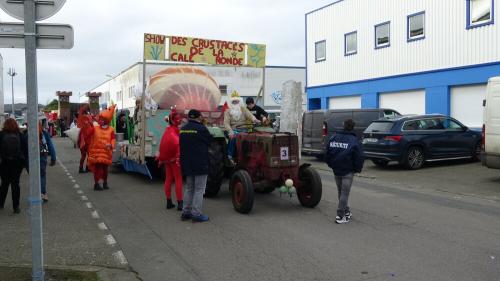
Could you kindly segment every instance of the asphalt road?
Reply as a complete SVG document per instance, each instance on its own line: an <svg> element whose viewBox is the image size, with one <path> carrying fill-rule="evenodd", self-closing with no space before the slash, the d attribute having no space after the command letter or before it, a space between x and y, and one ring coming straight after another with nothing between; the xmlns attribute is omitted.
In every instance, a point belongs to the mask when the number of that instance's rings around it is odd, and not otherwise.
<svg viewBox="0 0 500 281"><path fill-rule="evenodd" d="M337 226L334 221L337 202L337 196L331 172L321 163L307 158L319 169L323 182L323 199L316 209L304 209L296 198L280 197L277 191L267 195L256 194L254 209L249 215L241 215L233 210L227 184L216 199L205 199L204 211L210 218L210 222L201 224L180 221L178 211L166 210L162 182L149 180L143 176L120 173L112 174L109 180L111 191L93 192L91 174L76 175L78 153L67 140L55 140L62 164L71 172L99 216L99 220L107 225L109 234L116 240L115 248L108 252L109 245L104 245L102 254L108 256L118 249L122 250L128 267L134 270L142 280L154 281L175 280L444 280L500 280L500 206L498 200L500 193L500 171L483 169L478 163L450 163L434 165L419 171L406 171L396 167L381 170L367 163L367 168L354 182L350 203L353 214L352 223ZM88 218L91 210L78 207L73 219ZM103 235L75 230L83 238ZM68 187L53 186L50 191ZM49 181L55 180L51 172Z"/></svg>

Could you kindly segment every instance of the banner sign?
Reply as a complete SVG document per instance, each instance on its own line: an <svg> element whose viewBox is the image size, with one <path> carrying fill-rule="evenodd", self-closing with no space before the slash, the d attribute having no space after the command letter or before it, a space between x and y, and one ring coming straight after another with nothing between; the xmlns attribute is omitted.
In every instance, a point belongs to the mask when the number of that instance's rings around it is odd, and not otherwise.
<svg viewBox="0 0 500 281"><path fill-rule="evenodd" d="M267 45L259 44L247 44L247 52L248 58L247 65L249 66L261 68L265 67L266 46Z"/></svg>
<svg viewBox="0 0 500 281"><path fill-rule="evenodd" d="M167 37L163 35L151 34L144 34L144 59L147 60L165 60L166 47L166 43Z"/></svg>
<svg viewBox="0 0 500 281"><path fill-rule="evenodd" d="M245 66L262 68L265 67L266 46L262 44L252 44L220 40L215 40L177 36L172 36L168 37L163 35L149 34L144 34L144 59L149 60L165 60L178 62L195 63L214 65L237 66Z"/></svg>
<svg viewBox="0 0 500 281"><path fill-rule="evenodd" d="M222 65L243 66L245 63L245 54L246 44L244 43L226 41L216 40L209 40L197 38L181 37L170 37L170 46L169 51L170 55L169 60L181 62L200 63L204 63L214 65Z"/></svg>

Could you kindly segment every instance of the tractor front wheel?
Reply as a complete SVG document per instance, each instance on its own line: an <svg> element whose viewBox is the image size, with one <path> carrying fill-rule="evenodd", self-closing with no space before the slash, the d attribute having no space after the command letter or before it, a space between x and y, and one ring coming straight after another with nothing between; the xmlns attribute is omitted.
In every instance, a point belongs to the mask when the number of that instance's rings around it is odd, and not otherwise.
<svg viewBox="0 0 500 281"><path fill-rule="evenodd" d="M321 178L317 171L309 166L301 168L299 174L300 186L297 191L298 198L302 206L309 208L314 208L320 202L322 195L322 183Z"/></svg>
<svg viewBox="0 0 500 281"><path fill-rule="evenodd" d="M236 211L240 213L246 214L250 212L253 206L254 196L254 192L252 180L249 174L244 170L237 170L233 175L230 181L230 186L232 193L232 200L233 206Z"/></svg>

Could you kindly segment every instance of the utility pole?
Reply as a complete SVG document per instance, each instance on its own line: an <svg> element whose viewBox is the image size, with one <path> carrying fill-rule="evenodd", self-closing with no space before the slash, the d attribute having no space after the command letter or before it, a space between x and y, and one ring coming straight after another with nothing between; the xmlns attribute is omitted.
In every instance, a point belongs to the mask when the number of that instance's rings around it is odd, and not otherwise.
<svg viewBox="0 0 500 281"><path fill-rule="evenodd" d="M14 93L14 87L13 82L14 76L18 75L17 74L14 68L9 68L8 75L11 76L11 85L12 103L12 108L11 115L14 119L15 117L15 110Z"/></svg>
<svg viewBox="0 0 500 281"><path fill-rule="evenodd" d="M11 16L24 22L18 23L10 23L0 22L3 34L0 43L0 48L23 48L25 52L26 74L26 82L28 129L29 180L30 194L28 201L30 206L29 213L31 228L32 270L32 281L43 281L45 277L43 255L43 243L40 177L40 158L38 132L38 99L37 76L37 48L54 49L72 49L74 42L73 28L69 25L51 24L37 24L36 21L40 21L50 17L59 11L67 0L0 0L0 8Z"/></svg>

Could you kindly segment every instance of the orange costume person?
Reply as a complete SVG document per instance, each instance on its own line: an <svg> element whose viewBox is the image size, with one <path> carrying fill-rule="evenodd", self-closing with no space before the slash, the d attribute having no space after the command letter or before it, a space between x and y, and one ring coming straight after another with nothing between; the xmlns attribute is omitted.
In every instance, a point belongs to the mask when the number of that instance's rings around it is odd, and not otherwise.
<svg viewBox="0 0 500 281"><path fill-rule="evenodd" d="M110 127L109 124L114 115L115 105L114 105L100 113L98 121L99 126L90 127L89 132L91 136L91 141L89 146L88 165L94 176L94 190L99 191L109 188L107 181L108 173L108 168L112 163L112 153L115 146L115 133L114 128ZM102 188L99 183L99 182L101 179L103 182Z"/></svg>
<svg viewBox="0 0 500 281"><path fill-rule="evenodd" d="M180 164L179 127L182 117L173 109L169 117L169 121L170 126L167 127L162 137L160 144L158 160L160 164L165 163L166 175L164 190L167 201L166 209L171 209L176 206L172 203L171 185L175 179L175 191L178 204L177 210L182 211L183 205L183 200L182 187L183 185Z"/></svg>
<svg viewBox="0 0 500 281"><path fill-rule="evenodd" d="M88 105L80 109L77 121L77 126L80 130L78 138L78 146L80 150L81 154L80 162L79 167L79 173L84 173L88 172L88 163L86 169L82 168L88 155L88 151L90 143L92 139L92 135L90 133L92 130L93 125L92 124L93 120L92 116L91 116L88 111L89 110Z"/></svg>

